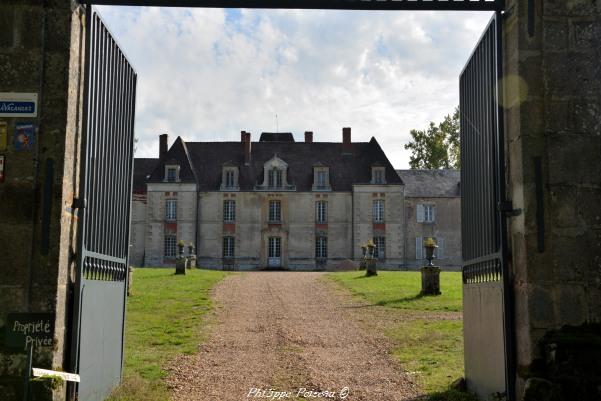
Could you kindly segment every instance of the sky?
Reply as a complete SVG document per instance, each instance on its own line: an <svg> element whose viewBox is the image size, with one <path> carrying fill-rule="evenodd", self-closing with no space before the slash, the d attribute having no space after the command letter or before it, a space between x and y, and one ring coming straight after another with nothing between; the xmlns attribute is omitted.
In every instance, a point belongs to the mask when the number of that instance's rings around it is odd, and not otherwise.
<svg viewBox="0 0 601 401"><path fill-rule="evenodd" d="M461 71L491 16L489 12L445 12L212 9L200 9L99 6L101 15L138 74L136 114L137 157L158 157L158 134L168 133L170 145L179 135L186 141L240 141L240 131L252 132L252 140L258 140L261 132L292 132L297 141L304 141L304 131L313 131L315 142L338 142L342 140L342 127L352 127L352 141L369 141L372 136L377 139L395 168L407 168L410 154L402 146L410 140L410 129L425 129L431 121L439 122L458 105L458 78Z"/></svg>

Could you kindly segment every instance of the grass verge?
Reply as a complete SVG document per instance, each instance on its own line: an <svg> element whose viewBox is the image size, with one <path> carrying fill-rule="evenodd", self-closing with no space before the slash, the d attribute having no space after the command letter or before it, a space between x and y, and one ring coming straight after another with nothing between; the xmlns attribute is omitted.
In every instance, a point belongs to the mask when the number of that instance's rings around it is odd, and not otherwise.
<svg viewBox="0 0 601 401"><path fill-rule="evenodd" d="M393 354L403 365L406 370L415 376L425 392L429 394L429 399L438 401L449 400L468 400L474 398L461 398L463 394L447 389L450 383L463 375L463 344L462 321L453 313L444 312L460 312L462 308L462 290L461 273L441 272L441 296L420 296L421 284L421 276L419 272L398 272L382 271L376 276L366 278L363 272L354 272L330 273L328 277L375 306L389 309L394 318L385 330L385 334L395 342Z"/></svg>
<svg viewBox="0 0 601 401"><path fill-rule="evenodd" d="M127 301L125 352L125 371L123 383L111 394L107 401L164 401L169 399L169 394L161 379L167 375L163 368L169 360L179 354L191 354L196 352L198 345L206 335L202 329L204 316L212 307L208 291L227 274L226 272L193 269L187 270L186 275L173 275L174 269L154 268L139 268L134 271L131 295Z"/></svg>

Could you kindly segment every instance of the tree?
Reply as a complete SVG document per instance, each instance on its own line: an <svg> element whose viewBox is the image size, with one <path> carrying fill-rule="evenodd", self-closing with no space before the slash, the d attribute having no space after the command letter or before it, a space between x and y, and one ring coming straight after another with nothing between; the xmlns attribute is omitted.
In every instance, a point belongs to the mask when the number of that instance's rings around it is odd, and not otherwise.
<svg viewBox="0 0 601 401"><path fill-rule="evenodd" d="M413 139L408 143L403 147L412 151L409 162L411 169L431 169L454 168L460 168L460 147L459 124L459 109L456 107L454 114L445 116L444 120L437 125L431 121L427 130L411 130L410 133Z"/></svg>

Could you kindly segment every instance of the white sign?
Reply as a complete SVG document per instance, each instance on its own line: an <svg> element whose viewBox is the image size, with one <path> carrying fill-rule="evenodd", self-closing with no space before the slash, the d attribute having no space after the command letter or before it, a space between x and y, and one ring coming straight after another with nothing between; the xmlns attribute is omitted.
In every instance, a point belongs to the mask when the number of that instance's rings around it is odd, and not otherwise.
<svg viewBox="0 0 601 401"><path fill-rule="evenodd" d="M37 117L38 93L22 93L2 92L0 95L0 117Z"/></svg>
<svg viewBox="0 0 601 401"><path fill-rule="evenodd" d="M64 381L80 382L80 375L71 373L49 370L37 368L33 368L33 377L50 376L57 376L61 377Z"/></svg>

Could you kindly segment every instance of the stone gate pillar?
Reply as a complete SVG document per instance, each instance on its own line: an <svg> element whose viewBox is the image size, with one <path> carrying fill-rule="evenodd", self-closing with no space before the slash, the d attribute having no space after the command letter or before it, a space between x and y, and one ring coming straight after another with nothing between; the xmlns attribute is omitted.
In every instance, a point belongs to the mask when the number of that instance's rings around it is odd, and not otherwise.
<svg viewBox="0 0 601 401"><path fill-rule="evenodd" d="M36 116L0 116L0 129L6 128L6 141L0 131L0 155L4 157L4 180L0 184L0 331L0 391L4 400L22 399L25 350L7 347L4 332L10 313L54 313L53 346L36 347L33 360L34 367L69 371L69 313L72 302L71 292L75 243L76 213L71 206L77 191L79 131L81 116L80 104L82 84L81 68L83 51L82 37L83 11L70 0L41 1L3 0L0 4L0 92L35 93L38 97ZM52 395L56 400L65 398L66 389L64 385ZM16 138L15 131L27 134Z"/></svg>
<svg viewBox="0 0 601 401"><path fill-rule="evenodd" d="M585 331L584 322L601 322L601 191L601 3L588 0L508 0L507 5L510 15L504 20L505 71L504 94L508 191L514 207L523 210L519 216L509 218L510 262L514 277L517 367L517 399L537 399L534 395L535 384L553 380L539 362L546 357L544 349L553 333L566 325L578 326L576 330Z"/></svg>

